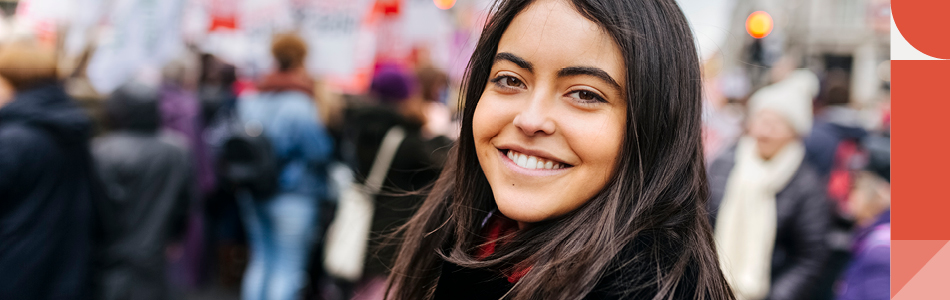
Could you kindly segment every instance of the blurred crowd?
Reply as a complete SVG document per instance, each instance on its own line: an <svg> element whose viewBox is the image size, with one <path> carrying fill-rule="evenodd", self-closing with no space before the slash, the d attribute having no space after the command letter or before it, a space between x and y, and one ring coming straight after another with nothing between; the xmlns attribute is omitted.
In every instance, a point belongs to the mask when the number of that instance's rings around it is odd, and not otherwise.
<svg viewBox="0 0 950 300"><path fill-rule="evenodd" d="M720 258L727 278L740 299L888 299L890 271L890 135L889 86L881 86L881 100L863 108L853 103L850 93L850 74L839 68L830 68L818 73L786 63L774 64L764 85L742 99L714 99L721 94L707 90L707 121L704 129L711 197L708 203Z"/></svg>
<svg viewBox="0 0 950 300"><path fill-rule="evenodd" d="M251 81L239 79L235 67L211 55L191 53L166 65L157 78L135 76L101 100L83 106L66 92L69 82L59 78L53 50L29 41L6 44L0 50L3 94L0 109L0 220L3 238L0 244L0 268L8 271L0 290L3 299L181 299L209 286L239 291L242 299L347 299L381 292L395 246L385 238L410 216L425 197L406 193L423 189L437 178L453 139L453 117L445 103L449 81L447 74L421 61L412 65L394 63L378 65L366 95L331 95L303 67L308 51L305 41L295 34L280 34L273 38L271 53L276 64L275 70ZM398 127L403 133L382 173L385 177L371 212L361 217L371 222L366 253L360 259L360 281L340 280L322 271L323 238L335 215L339 192L366 180L389 129Z"/></svg>
<svg viewBox="0 0 950 300"><path fill-rule="evenodd" d="M356 95L335 94L303 67L309 50L304 39L289 33L274 36L270 51L276 67L256 78L241 77L236 67L217 57L191 50L152 76L134 76L101 100L79 104L74 82L59 75L55 53L42 45L24 40L0 46L0 271L0 299L165 299L200 298L207 289L233 291L243 299L382 299L396 241L388 237L424 199L422 192L438 177L458 129L448 98L457 88L448 75L421 57L408 63L377 63L367 93ZM740 299L886 299L889 295L889 213L890 195L889 86L883 86L874 107L856 107L850 97L851 73L841 69L807 70L795 64L775 64L762 85L736 98L718 92L724 82L705 66L704 140L711 195L709 206L720 258ZM364 219L370 225L356 276L341 276L324 268L323 254L331 224L340 224L348 188L362 184L374 173L385 175ZM393 127L403 134L394 139Z"/></svg>

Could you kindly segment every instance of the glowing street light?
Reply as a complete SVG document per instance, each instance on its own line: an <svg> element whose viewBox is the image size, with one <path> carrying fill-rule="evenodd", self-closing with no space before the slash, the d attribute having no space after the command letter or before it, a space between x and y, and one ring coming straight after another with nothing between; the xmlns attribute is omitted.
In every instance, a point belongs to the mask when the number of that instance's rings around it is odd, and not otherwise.
<svg viewBox="0 0 950 300"><path fill-rule="evenodd" d="M773 20L771 16L767 13L763 11L756 11L749 15L746 21L746 28L748 33L753 37L757 39L761 39L770 34L773 28Z"/></svg>
<svg viewBox="0 0 950 300"><path fill-rule="evenodd" d="M433 0L434 4L440 9L445 10L447 10L453 7L456 2L456 0Z"/></svg>

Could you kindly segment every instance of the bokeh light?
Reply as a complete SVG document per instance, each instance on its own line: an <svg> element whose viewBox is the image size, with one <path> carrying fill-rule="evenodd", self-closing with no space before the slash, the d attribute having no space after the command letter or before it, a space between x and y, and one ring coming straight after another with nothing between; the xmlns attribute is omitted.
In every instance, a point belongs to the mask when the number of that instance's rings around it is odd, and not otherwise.
<svg viewBox="0 0 950 300"><path fill-rule="evenodd" d="M443 10L446 10L452 8L456 2L456 0L433 0L434 4L439 8Z"/></svg>
<svg viewBox="0 0 950 300"><path fill-rule="evenodd" d="M767 13L763 11L756 11L749 15L746 21L746 28L748 33L753 37L759 39L763 38L769 35L773 28L773 20L771 16Z"/></svg>

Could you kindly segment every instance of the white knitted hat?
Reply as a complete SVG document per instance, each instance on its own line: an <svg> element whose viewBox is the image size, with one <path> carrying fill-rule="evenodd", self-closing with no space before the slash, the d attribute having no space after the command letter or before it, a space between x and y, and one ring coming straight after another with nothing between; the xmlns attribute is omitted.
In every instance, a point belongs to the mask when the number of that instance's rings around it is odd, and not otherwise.
<svg viewBox="0 0 950 300"><path fill-rule="evenodd" d="M751 96L748 103L750 117L765 108L783 116L800 137L808 136L812 126L813 115L812 102L819 89L819 82L816 76L810 71L802 69L794 71L781 81L760 89Z"/></svg>

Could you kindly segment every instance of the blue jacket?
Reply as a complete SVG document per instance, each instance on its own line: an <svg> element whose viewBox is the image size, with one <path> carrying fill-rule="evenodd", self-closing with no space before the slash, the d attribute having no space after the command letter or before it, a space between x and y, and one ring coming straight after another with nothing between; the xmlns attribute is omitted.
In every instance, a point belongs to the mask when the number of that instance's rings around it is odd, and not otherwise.
<svg viewBox="0 0 950 300"><path fill-rule="evenodd" d="M325 199L327 191L327 172L326 167L333 157L333 141L319 118L318 110L313 101L308 95L295 91L285 91L281 92L267 92L254 95L238 102L238 115L243 123L255 121L261 124L276 153L284 164L279 177L280 193L291 193L309 195L319 199Z"/></svg>

